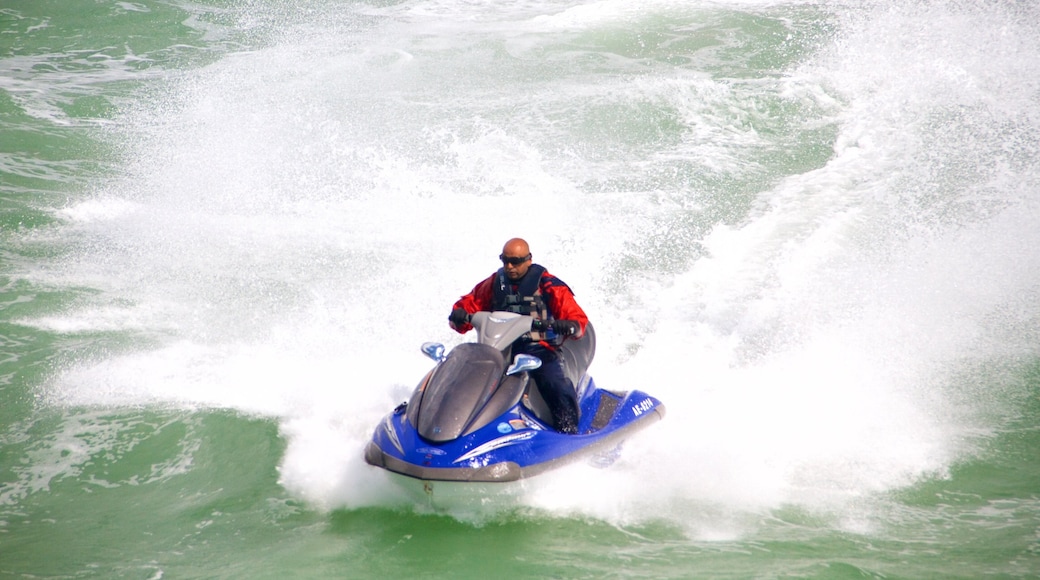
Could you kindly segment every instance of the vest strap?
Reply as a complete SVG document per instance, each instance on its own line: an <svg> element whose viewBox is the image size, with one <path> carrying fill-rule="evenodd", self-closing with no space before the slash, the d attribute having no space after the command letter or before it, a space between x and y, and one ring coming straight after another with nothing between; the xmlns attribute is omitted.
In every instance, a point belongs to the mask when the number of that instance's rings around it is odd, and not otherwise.
<svg viewBox="0 0 1040 580"><path fill-rule="evenodd" d="M498 270L495 284L493 288L493 306L495 310L506 311L524 315L528 315L538 320L552 321L553 319L541 292L541 285L542 277L546 270L543 266L532 264L524 276L516 283L508 279L503 268ZM556 337L554 333L533 330L529 333L532 341L545 341L555 342Z"/></svg>

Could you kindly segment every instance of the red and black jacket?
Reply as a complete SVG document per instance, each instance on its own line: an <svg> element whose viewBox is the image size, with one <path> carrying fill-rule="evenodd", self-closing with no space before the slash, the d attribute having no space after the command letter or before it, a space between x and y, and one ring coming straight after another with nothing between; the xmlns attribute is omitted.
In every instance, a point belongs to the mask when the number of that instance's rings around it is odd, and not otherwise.
<svg viewBox="0 0 1040 580"><path fill-rule="evenodd" d="M572 320L579 324L580 331L573 338L579 338L584 334L588 318L576 301L573 293L567 285L538 264L532 264L525 275L517 281L509 280L502 268L475 286L471 292L458 300L453 307L463 309L470 314L480 311L506 311L529 315L541 320ZM450 324L459 333L466 333L473 327L467 323L459 326ZM543 342L546 338L542 333L532 332L532 340Z"/></svg>

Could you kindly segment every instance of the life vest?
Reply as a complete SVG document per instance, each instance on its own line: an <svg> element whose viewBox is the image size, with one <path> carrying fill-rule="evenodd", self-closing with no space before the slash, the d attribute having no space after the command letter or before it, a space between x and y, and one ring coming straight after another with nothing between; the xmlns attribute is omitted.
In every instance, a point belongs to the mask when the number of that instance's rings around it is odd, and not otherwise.
<svg viewBox="0 0 1040 580"><path fill-rule="evenodd" d="M525 275L516 284L506 276L504 268L498 270L495 283L492 289L492 310L504 311L531 316L536 319L552 322L553 318L543 297L541 289L541 278L547 269L537 264L532 264ZM547 341L552 344L556 342L556 334L550 331L538 331L532 330L529 337L533 341Z"/></svg>

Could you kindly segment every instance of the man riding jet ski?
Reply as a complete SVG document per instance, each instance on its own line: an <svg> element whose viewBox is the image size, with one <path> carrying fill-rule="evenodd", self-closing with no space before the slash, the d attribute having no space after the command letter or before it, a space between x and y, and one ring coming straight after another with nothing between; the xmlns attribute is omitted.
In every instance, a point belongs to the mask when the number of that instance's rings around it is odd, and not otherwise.
<svg viewBox="0 0 1040 580"><path fill-rule="evenodd" d="M595 333L567 286L531 262L530 250L522 239L508 241L500 257L505 266L457 302L450 318L452 327L463 333L475 327L478 341L460 344L446 354L443 344L426 343L421 350L438 364L421 380L408 401L398 406L377 426L364 454L369 464L424 481L495 482L508 482L531 476L586 456L602 467L616 460L623 439L665 416L662 402L640 391L621 392L599 389L586 371L595 354Z"/></svg>
<svg viewBox="0 0 1040 580"><path fill-rule="evenodd" d="M537 357L543 364L531 372L540 393L550 410L554 426L562 433L573 434L577 432L579 413L574 383L565 375L563 362L557 354L557 349L568 337L579 338L584 335L589 320L576 301L570 288L540 265L532 263L532 256L528 243L518 237L506 242L499 258L504 266L474 287L472 291L457 301L449 318L451 327L461 334L473 328L468 322L469 315L479 311L503 311L532 316L537 328L513 345L513 354L527 354Z"/></svg>

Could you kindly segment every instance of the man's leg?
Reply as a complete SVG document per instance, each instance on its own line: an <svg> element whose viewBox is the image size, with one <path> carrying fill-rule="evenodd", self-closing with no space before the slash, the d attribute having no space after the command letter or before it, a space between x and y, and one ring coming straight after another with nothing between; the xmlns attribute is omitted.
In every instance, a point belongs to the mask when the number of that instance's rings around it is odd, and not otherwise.
<svg viewBox="0 0 1040 580"><path fill-rule="evenodd" d="M536 352L530 352L542 360L542 367L532 372L540 393L547 404L552 415L555 426L558 431L571 434L577 433L577 428L579 416L575 388L569 379L565 376L561 360L557 357L555 353L546 349L539 348Z"/></svg>

